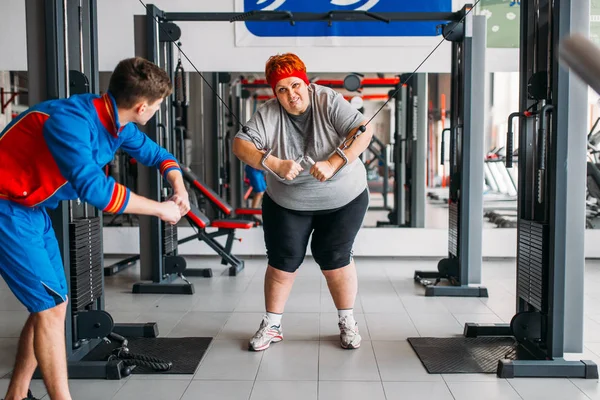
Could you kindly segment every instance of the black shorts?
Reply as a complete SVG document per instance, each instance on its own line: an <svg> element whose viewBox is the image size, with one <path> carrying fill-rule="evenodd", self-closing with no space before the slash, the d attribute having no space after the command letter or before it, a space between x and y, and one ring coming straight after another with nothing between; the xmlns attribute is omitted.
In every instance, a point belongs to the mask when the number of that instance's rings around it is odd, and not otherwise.
<svg viewBox="0 0 600 400"><path fill-rule="evenodd" d="M263 225L269 265L277 269L288 272L295 272L302 263L304 259L309 238L312 232L311 251L315 260L323 270L331 270L340 268L349 264L352 259L352 250L355 238L361 226L368 207L369 199L368 191L366 190L345 206L333 210L313 211L296 211L279 206L265 193L262 208Z"/></svg>

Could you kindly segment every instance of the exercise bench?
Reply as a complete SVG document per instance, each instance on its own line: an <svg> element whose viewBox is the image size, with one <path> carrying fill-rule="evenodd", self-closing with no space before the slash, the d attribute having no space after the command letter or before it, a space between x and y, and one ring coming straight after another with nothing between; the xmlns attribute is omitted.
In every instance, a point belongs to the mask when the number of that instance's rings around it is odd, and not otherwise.
<svg viewBox="0 0 600 400"><path fill-rule="evenodd" d="M178 245L197 239L204 242L216 252L222 258L221 265L230 265L229 272L229 276L235 276L244 269L244 262L231 253L236 229L249 229L254 226L254 222L246 220L227 219L221 220L211 220L204 214L195 207L191 205L191 209L185 217L193 228L197 229L197 233L193 235L178 241ZM212 277L212 271L209 267L205 269L186 269L186 276L195 276ZM227 235L226 245L224 246L214 238ZM210 233L206 232L206 228L217 228L217 231Z"/></svg>
<svg viewBox="0 0 600 400"><path fill-rule="evenodd" d="M262 210L257 208L238 208L236 209L224 199L198 178L196 174L188 167L181 165L184 179L189 183L192 188L198 192L212 204L223 217L242 216L254 218L253 216L262 215ZM255 225L261 221L259 221L254 219L250 219Z"/></svg>

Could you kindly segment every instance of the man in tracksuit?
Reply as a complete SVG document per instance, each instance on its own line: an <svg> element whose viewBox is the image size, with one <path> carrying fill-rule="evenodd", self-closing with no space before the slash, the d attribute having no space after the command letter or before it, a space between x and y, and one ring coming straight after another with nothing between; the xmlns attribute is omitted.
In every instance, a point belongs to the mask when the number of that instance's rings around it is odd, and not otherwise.
<svg viewBox="0 0 600 400"><path fill-rule="evenodd" d="M168 223L175 224L189 211L189 201L177 160L138 129L136 124L144 125L158 110L163 99L171 93L172 85L166 72L143 58L133 58L121 61L112 74L108 92L102 96L87 94L43 102L22 113L0 133L0 273L11 290L30 312L20 337L15 366L5 400L35 399L28 388L34 371L39 366L51 400L70 400L66 362L64 325L68 298L65 274L57 241L46 208L56 208L61 200L80 199L108 213L125 213L155 216ZM173 197L162 203L137 195L104 173L102 168L110 162L120 147L142 164L157 167L173 188Z"/></svg>

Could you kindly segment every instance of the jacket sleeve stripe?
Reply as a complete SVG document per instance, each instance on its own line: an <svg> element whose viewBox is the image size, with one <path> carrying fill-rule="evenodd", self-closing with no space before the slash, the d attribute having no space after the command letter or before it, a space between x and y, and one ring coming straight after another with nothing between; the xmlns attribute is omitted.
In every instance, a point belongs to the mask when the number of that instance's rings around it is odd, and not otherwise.
<svg viewBox="0 0 600 400"><path fill-rule="evenodd" d="M180 169L178 163L172 160L167 160L163 162L162 162L160 166L160 172L162 176L168 169L175 168Z"/></svg>
<svg viewBox="0 0 600 400"><path fill-rule="evenodd" d="M111 213L115 213L120 210L123 205L125 201L127 189L122 185L118 183L115 183L111 200L104 210L106 212Z"/></svg>

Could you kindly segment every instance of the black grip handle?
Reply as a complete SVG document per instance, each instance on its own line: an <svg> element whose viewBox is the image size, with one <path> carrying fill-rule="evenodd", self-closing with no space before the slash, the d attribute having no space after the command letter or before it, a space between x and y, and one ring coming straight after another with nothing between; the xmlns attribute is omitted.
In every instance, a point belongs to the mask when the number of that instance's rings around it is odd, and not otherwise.
<svg viewBox="0 0 600 400"><path fill-rule="evenodd" d="M442 130L441 135L441 155L440 153L441 161L441 165L444 165L445 163L445 132L447 131L451 131L451 128L446 128Z"/></svg>
<svg viewBox="0 0 600 400"><path fill-rule="evenodd" d="M445 138L444 132L442 132L441 145L441 155L440 153L441 161L440 165L444 165L445 155L445 143L444 136Z"/></svg>
<svg viewBox="0 0 600 400"><path fill-rule="evenodd" d="M522 114L519 112L514 112L509 115L508 120L508 125L506 151L506 155L505 164L506 168L512 168L513 166L514 139L513 124L513 119L520 117L526 117L530 114L526 112Z"/></svg>
<svg viewBox="0 0 600 400"><path fill-rule="evenodd" d="M506 157L505 162L506 168L512 168L513 166L513 162L514 140L514 136L512 128L510 128L507 133L507 144Z"/></svg>

